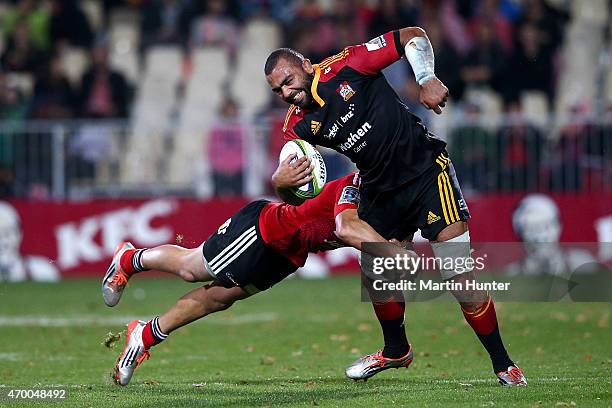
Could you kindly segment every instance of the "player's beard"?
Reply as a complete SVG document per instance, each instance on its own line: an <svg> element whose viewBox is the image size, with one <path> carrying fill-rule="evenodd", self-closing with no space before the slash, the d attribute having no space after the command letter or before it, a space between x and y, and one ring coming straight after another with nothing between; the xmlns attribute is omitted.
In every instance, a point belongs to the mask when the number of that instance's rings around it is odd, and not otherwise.
<svg viewBox="0 0 612 408"><path fill-rule="evenodd" d="M293 100L288 102L296 105L301 108L307 109L314 106L314 99L312 95L311 90L312 83L314 79L314 74L309 74L305 73L304 79L301 87L296 90L296 95L303 91L304 96L298 101Z"/></svg>

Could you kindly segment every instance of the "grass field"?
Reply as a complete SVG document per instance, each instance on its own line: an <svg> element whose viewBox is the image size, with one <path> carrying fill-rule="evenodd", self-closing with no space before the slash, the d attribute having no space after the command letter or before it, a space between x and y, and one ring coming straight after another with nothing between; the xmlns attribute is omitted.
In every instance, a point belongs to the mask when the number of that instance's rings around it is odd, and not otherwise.
<svg viewBox="0 0 612 408"><path fill-rule="evenodd" d="M551 407L568 406L612 406L612 303L506 303L497 305L503 335L511 355L526 371L529 387L502 388L495 381L488 358L454 302L411 303L407 308L407 331L415 350L415 360L409 369L386 371L363 384L344 379L344 367L363 353L375 351L383 342L370 305L359 302L358 278L337 278L319 281L287 280L269 291L235 305L232 309L199 321L172 334L166 342L153 349L151 359L138 368L130 386L123 388L112 385L107 377L122 346L110 350L101 345L107 331L122 331L122 324L134 316L147 319L161 312L192 286L179 281L141 278L132 281L120 305L111 310L103 305L97 280L77 280L57 284L0 284L0 388L62 385L69 388L69 398L56 406L103 407L266 406L287 405L314 406L455 406L478 407L501 406ZM0 401L0 406L23 406L27 403Z"/></svg>

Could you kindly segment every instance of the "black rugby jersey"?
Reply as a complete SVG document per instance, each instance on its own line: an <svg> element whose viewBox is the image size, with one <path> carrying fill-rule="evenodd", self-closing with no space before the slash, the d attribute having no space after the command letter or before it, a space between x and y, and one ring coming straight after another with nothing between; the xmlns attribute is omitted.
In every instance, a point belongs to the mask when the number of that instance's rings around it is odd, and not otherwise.
<svg viewBox="0 0 612 408"><path fill-rule="evenodd" d="M434 164L436 156L447 146L444 142L432 136L422 124L420 119L411 113L385 79L381 70L400 59L404 52L400 42L399 31L393 31L380 36L364 44L346 47L342 52L314 65L315 73L311 91L318 106L312 110L305 110L293 105L289 108L283 130L286 140L300 138L313 144L331 148L351 159L359 170L362 181L361 189L365 192L379 192L391 190L419 176Z"/></svg>

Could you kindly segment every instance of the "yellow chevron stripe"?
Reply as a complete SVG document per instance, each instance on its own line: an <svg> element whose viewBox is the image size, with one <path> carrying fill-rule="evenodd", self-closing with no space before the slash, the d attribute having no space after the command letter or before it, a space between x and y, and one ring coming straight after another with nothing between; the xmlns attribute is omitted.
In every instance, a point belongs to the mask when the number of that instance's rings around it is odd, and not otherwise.
<svg viewBox="0 0 612 408"><path fill-rule="evenodd" d="M461 220L460 219L459 217L455 199L454 194L448 173L445 172L444 175L446 181L450 192L450 201L452 204L452 206L456 220L457 221Z"/></svg>
<svg viewBox="0 0 612 408"><path fill-rule="evenodd" d="M443 179L442 176L443 173L440 173L438 177L438 183L440 199L444 217L447 224L447 226L451 224L449 220L448 213L446 208L445 197L442 184Z"/></svg>
<svg viewBox="0 0 612 408"><path fill-rule="evenodd" d="M332 64L333 63L345 58L348 54L348 50L346 49L341 52L325 59L320 63L318 64L321 68L325 68Z"/></svg>
<svg viewBox="0 0 612 408"><path fill-rule="evenodd" d="M473 318L477 318L483 315L487 312L490 307L492 303L492 300L490 296L488 296L488 300L487 301L480 309L473 312L469 312L467 311L462 308L463 312L468 315L469 315Z"/></svg>
<svg viewBox="0 0 612 408"><path fill-rule="evenodd" d="M321 70L319 65L313 65L315 73L315 75L313 81L311 85L311 93L316 102L321 106L321 107L325 105L325 103L322 98L318 95L317 90L317 88L321 73Z"/></svg>
<svg viewBox="0 0 612 408"><path fill-rule="evenodd" d="M457 222L456 221L454 215L452 211L452 201L450 200L449 187L446 181L445 177L446 173L442 171L441 176L442 174L442 183L446 201L446 208L448 212L451 223Z"/></svg>
<svg viewBox="0 0 612 408"><path fill-rule="evenodd" d="M442 162L440 158L437 158L436 161L441 167L442 170L445 170L446 166L447 165L443 162Z"/></svg>
<svg viewBox="0 0 612 408"><path fill-rule="evenodd" d="M283 132L286 132L288 124L289 121L291 116L297 107L296 105L291 105L287 113L283 127Z"/></svg>

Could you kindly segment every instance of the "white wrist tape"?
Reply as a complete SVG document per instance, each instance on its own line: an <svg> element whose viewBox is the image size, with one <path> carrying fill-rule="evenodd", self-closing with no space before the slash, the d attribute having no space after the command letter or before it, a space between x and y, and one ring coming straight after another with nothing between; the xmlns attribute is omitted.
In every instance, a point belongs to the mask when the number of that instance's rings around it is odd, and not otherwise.
<svg viewBox="0 0 612 408"><path fill-rule="evenodd" d="M432 46L428 38L417 36L419 37L414 37L405 45L405 54L414 72L417 83L421 85L427 81L435 78L434 68L435 64L434 54Z"/></svg>

